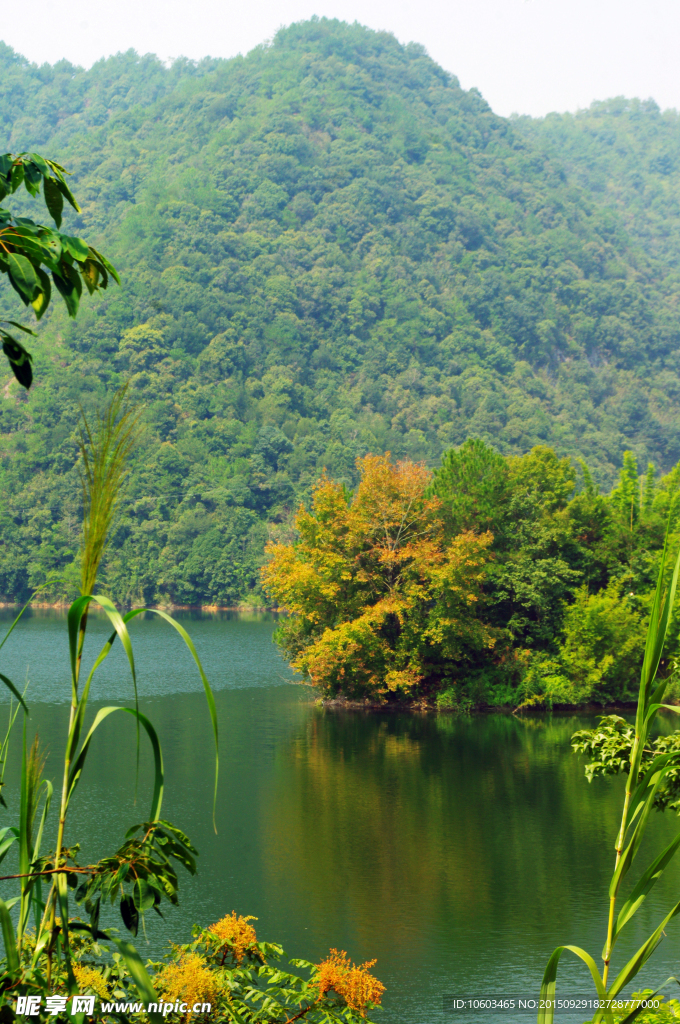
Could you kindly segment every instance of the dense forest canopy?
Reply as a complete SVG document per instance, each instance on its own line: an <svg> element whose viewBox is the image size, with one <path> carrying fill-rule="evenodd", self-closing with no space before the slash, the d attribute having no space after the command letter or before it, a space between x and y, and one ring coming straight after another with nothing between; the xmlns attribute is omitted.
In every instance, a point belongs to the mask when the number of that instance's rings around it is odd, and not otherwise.
<svg viewBox="0 0 680 1024"><path fill-rule="evenodd" d="M106 567L107 586L116 599L232 604L256 595L265 540L289 537L292 513L325 467L333 479L355 486L357 458L379 452L438 466L443 453L474 435L508 456L549 444L561 457L584 458L603 489L615 484L625 450L667 472L680 460L680 284L676 270L680 241L675 183L680 125L651 104L608 103L573 117L507 120L496 116L476 90L466 92L419 47L354 25L316 19L281 31L271 43L235 60L178 61L168 68L151 55L119 54L85 71L64 62L39 68L0 44L0 118L4 151L38 150L74 172L69 182L83 210L66 214L64 231L91 239L119 268L123 285L89 301L74 323L56 306L42 318L33 352L35 384L28 396L5 374L0 403L0 595L21 598L55 569L73 586L80 496L76 467L79 403L89 410L125 378L144 409L145 434L135 457L129 494ZM1 294L7 317L25 314L8 289ZM23 196L16 207L30 217L31 200Z"/></svg>

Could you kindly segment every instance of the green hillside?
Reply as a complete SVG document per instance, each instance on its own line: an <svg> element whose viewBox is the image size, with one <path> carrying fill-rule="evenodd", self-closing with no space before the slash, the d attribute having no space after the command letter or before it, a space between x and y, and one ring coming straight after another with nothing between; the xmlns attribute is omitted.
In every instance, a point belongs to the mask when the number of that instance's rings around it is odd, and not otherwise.
<svg viewBox="0 0 680 1024"><path fill-rule="evenodd" d="M147 424L106 573L115 598L232 604L254 593L266 536L288 536L291 512L322 470L353 483L357 456L386 450L436 466L443 451L474 434L508 454L548 443L561 455L584 456L600 486L611 486L626 449L668 471L680 458L680 318L673 152L680 152L678 121L647 105L604 106L572 120L509 121L496 116L476 91L466 92L416 45L400 46L392 36L337 22L313 21L282 30L271 44L232 60L181 61L166 69L156 58L124 53L84 71L65 63L37 68L6 47L0 47L1 150L37 149L75 172L71 185L83 208L63 229L86 237L116 263L124 284L84 303L75 323L56 307L41 321L35 352L35 385L27 396L6 374L2 387L0 435L0 595L20 598L56 567L72 579L81 491L75 470L78 402L90 409L128 377ZM7 290L1 295L8 315L26 315Z"/></svg>

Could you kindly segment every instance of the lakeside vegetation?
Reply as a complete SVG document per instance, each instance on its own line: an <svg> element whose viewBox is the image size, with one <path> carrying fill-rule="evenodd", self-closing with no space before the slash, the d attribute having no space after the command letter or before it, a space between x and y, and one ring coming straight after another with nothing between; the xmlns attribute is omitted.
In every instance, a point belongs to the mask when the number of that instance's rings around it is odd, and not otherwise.
<svg viewBox="0 0 680 1024"><path fill-rule="evenodd" d="M607 496L599 494L584 462L579 469L546 446L537 446L524 456L503 456L477 438L447 453L433 475L412 461L393 464L387 456L368 456L357 463L361 483L355 492L325 477L315 489L310 512L301 506L295 521L298 539L270 544L263 576L265 590L291 614L274 634L287 658L328 697L421 703L462 710L475 705L549 706L633 701L668 521L670 550L680 547L679 468L658 479L651 464L641 475L632 452L626 453L616 486ZM661 668L671 700L680 695L678 631L673 627Z"/></svg>

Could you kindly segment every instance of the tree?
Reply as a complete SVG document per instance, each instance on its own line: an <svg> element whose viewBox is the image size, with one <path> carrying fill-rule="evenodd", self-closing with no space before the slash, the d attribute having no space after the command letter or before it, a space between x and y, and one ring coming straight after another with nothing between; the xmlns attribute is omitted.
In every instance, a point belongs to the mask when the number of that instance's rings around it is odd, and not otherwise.
<svg viewBox="0 0 680 1024"><path fill-rule="evenodd" d="M361 478L355 495L324 477L314 491L311 513L300 507L295 523L301 539L293 544L272 544L268 549L271 559L263 570L264 587L292 616L279 628L276 639L296 667L328 696L414 699L428 696L456 682L452 675L476 652L492 649L500 633L486 625L479 613L491 535L462 532L446 546L439 498L426 495L431 476L423 466L406 460L392 466L389 456L368 456L356 462Z"/></svg>
<svg viewBox="0 0 680 1024"><path fill-rule="evenodd" d="M7 154L0 156L0 202L18 190L22 184L32 197L37 197L41 185L46 206L55 224L56 229L13 214L6 208L0 206L0 272L4 273L24 304L31 306L37 319L41 319L50 304L52 281L60 294L71 317L76 317L84 283L90 294L107 287L110 276L120 283L116 270L104 256L81 239L60 232L64 199L79 213L80 209L65 180L66 171L62 166L35 153ZM3 350L19 383L28 389L32 382L31 356L19 339L4 327L0 327ZM0 321L25 334L34 335L32 330L13 320Z"/></svg>

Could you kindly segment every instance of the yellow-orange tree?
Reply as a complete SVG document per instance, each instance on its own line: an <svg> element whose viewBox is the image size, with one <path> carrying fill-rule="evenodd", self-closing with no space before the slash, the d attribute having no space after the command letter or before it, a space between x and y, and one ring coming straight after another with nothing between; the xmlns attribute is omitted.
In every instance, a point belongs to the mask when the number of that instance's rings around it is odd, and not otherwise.
<svg viewBox="0 0 680 1024"><path fill-rule="evenodd" d="M446 545L438 498L425 495L430 476L424 466L405 461L392 466L389 455L358 459L361 481L354 495L324 476L314 491L311 512L301 507L295 520L299 538L293 545L270 544L263 578L266 591L290 614L275 636L294 667L306 675L326 696L421 698L452 685L465 662L480 651L493 647L498 635L479 615L491 535L463 532Z"/></svg>

